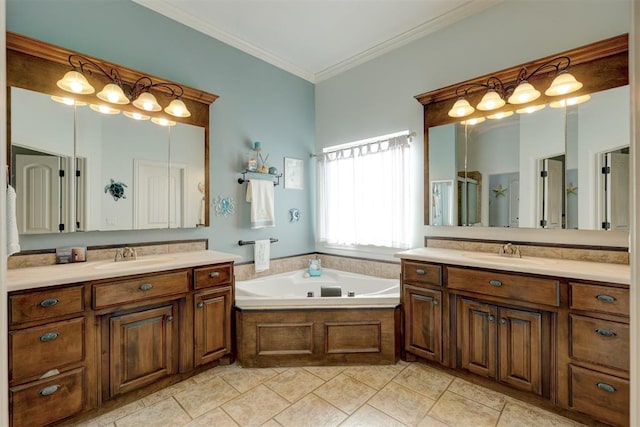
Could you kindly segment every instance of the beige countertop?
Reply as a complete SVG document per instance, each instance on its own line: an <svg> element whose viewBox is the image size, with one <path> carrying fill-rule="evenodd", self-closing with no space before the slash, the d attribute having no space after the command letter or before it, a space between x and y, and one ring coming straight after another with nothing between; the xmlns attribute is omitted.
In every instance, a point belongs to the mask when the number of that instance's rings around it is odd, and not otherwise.
<svg viewBox="0 0 640 427"><path fill-rule="evenodd" d="M466 251L449 249L429 248L417 248L393 254L395 257L410 260L423 261L482 268L486 268L514 272L537 274L559 277L588 280L630 285L630 265L545 258L530 257L514 258L491 253Z"/></svg>
<svg viewBox="0 0 640 427"><path fill-rule="evenodd" d="M114 262L113 260L73 263L14 269L7 270L7 292L29 289L33 289L56 285L78 283L93 280L114 278L131 275L148 273L234 261L241 259L238 255L206 250L192 252L172 253L144 256L140 256L135 260Z"/></svg>

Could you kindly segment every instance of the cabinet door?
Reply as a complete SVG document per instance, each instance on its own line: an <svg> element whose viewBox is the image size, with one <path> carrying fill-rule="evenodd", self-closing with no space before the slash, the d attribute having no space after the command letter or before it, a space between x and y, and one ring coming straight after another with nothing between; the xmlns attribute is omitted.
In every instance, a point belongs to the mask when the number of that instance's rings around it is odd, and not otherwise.
<svg viewBox="0 0 640 427"><path fill-rule="evenodd" d="M460 299L458 304L459 340L459 344L461 355L461 367L479 375L495 378L496 374L496 327L495 323L496 313L496 307L466 299Z"/></svg>
<svg viewBox="0 0 640 427"><path fill-rule="evenodd" d="M110 397L144 386L161 378L177 372L178 360L178 334L177 323L174 319L178 312L178 303L157 308L145 309L133 313L113 316L109 319L110 359Z"/></svg>
<svg viewBox="0 0 640 427"><path fill-rule="evenodd" d="M405 330L405 350L423 358L441 362L442 335L442 311L441 306L442 292L428 289L405 285L403 292L404 318Z"/></svg>
<svg viewBox="0 0 640 427"><path fill-rule="evenodd" d="M194 335L195 337L195 364L198 366L211 362L231 352L232 338L231 339L232 293L232 286L227 286L211 291L196 294L194 299L195 307Z"/></svg>
<svg viewBox="0 0 640 427"><path fill-rule="evenodd" d="M542 394L542 317L540 313L503 308L499 308L498 340L499 344L499 380L520 389L538 394Z"/></svg>

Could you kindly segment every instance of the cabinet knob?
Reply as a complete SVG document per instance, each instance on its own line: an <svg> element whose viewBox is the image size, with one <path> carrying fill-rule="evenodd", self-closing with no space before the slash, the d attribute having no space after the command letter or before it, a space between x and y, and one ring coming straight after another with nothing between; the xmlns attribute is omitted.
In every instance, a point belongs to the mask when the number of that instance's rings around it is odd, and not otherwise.
<svg viewBox="0 0 640 427"><path fill-rule="evenodd" d="M492 315L489 315L487 318L489 322L493 322L495 319L496 318Z"/></svg>
<svg viewBox="0 0 640 427"><path fill-rule="evenodd" d="M599 328L595 329L595 332L602 336L607 337L614 337L618 335L614 332L614 331L602 328Z"/></svg>
<svg viewBox="0 0 640 427"><path fill-rule="evenodd" d="M439 301L435 299L433 301L433 305L439 305Z"/></svg>
<svg viewBox="0 0 640 427"><path fill-rule="evenodd" d="M492 279L493 280L489 280L489 284L492 286L496 287L500 287L502 286L502 282L500 280Z"/></svg>
<svg viewBox="0 0 640 427"><path fill-rule="evenodd" d="M166 321L169 322L173 321L173 316L169 315L171 316L167 316L166 319Z"/></svg>
<svg viewBox="0 0 640 427"><path fill-rule="evenodd" d="M209 277L212 278L218 278L220 275L220 273L216 271L214 272L209 273Z"/></svg>
<svg viewBox="0 0 640 427"><path fill-rule="evenodd" d="M503 318L500 319L500 324L504 325L507 324L507 319Z"/></svg>
<svg viewBox="0 0 640 427"><path fill-rule="evenodd" d="M611 303L615 302L616 300L616 298L612 296L604 294L599 294L601 295L597 295L596 298L597 299L602 302Z"/></svg>
<svg viewBox="0 0 640 427"><path fill-rule="evenodd" d="M203 302L199 302L197 305L197 308L202 308L204 307L204 303Z"/></svg>
<svg viewBox="0 0 640 427"><path fill-rule="evenodd" d="M56 305L59 301L57 298L51 298L41 301L39 305L44 308L49 307Z"/></svg>
<svg viewBox="0 0 640 427"><path fill-rule="evenodd" d="M139 289L142 291L147 291L152 289L153 287L153 285L149 283L145 283L145 284L140 285Z"/></svg>
<svg viewBox="0 0 640 427"><path fill-rule="evenodd" d="M426 273L427 272L423 269L416 269L416 274L421 275L425 275Z"/></svg>
<svg viewBox="0 0 640 427"><path fill-rule="evenodd" d="M595 384L600 389L607 392L612 393L616 391L616 388L611 385L606 383L599 382Z"/></svg>
<svg viewBox="0 0 640 427"><path fill-rule="evenodd" d="M48 332L50 333L46 333L40 336L39 339L42 342L49 342L54 340L59 337L60 333L58 332Z"/></svg>
<svg viewBox="0 0 640 427"><path fill-rule="evenodd" d="M42 396L47 396L51 395L55 393L60 389L60 385L53 385L45 387L39 391L39 394Z"/></svg>

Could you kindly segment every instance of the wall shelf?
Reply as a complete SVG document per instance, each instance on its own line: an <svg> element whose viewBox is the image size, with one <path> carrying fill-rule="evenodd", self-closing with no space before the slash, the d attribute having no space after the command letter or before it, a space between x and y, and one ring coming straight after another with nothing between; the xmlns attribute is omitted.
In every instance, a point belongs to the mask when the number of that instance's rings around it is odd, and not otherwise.
<svg viewBox="0 0 640 427"><path fill-rule="evenodd" d="M274 187L280 184L280 178L283 176L282 173L278 174L272 174L256 172L254 171L245 170L241 172L242 177L237 179L238 184L242 184L251 180L247 178L247 174L254 179L269 180L273 180Z"/></svg>

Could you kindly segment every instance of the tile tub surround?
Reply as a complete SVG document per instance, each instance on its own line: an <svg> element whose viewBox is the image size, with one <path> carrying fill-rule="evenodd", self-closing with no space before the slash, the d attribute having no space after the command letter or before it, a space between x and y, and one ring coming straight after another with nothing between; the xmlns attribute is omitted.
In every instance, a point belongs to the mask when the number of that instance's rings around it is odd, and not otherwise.
<svg viewBox="0 0 640 427"><path fill-rule="evenodd" d="M352 426L454 426L532 426L551 425L559 427L582 426L580 423L452 375L444 370L417 363L400 362L389 366L350 366L247 369L237 365L219 366L133 402L125 406L73 425L78 427L101 426L117 427L142 425L163 427L228 426Z"/></svg>

